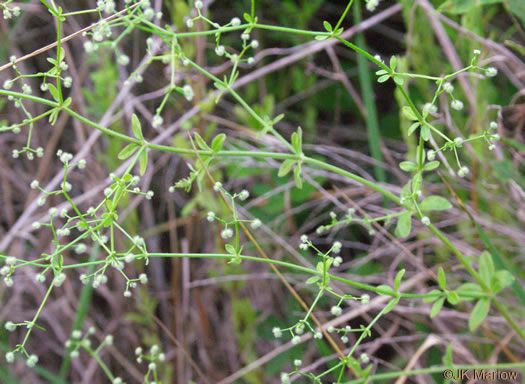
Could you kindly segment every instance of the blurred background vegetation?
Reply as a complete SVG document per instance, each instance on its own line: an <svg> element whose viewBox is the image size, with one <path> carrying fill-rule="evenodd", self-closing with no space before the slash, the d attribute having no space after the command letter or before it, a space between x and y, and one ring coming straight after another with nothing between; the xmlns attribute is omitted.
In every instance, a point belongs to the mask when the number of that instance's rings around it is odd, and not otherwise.
<svg viewBox="0 0 525 384"><path fill-rule="evenodd" d="M303 313L300 306L266 265L194 259L152 260L147 269L152 283L131 301L122 298L122 283L116 274L108 286L95 291L84 290L81 308L77 296L83 289L78 279L68 279L65 292L42 313L46 332L35 332L29 345L40 357L41 369L35 372L0 364L0 374L6 383L59 382L57 377L76 383L105 383L103 374L86 355L72 362L70 370L64 367L64 343L76 318L116 337L104 358L111 370L134 383L141 378L132 353L136 346L158 344L168 353L162 376L165 383L207 382L212 383L274 383L296 357L326 370L334 360L333 350L322 340L293 346L274 339L270 330L275 326L289 327ZM469 64L475 49L482 51L480 63L497 67L500 75L487 81L475 75L461 76L454 95L466 104L463 112L452 111L444 98L437 114L438 126L462 137L485 131L490 121L497 120L502 142L493 153L482 143L470 145L462 160L471 168L471 177L461 180L443 169L427 178L429 192L463 202L481 228L477 228L461 205L433 220L473 262L484 248L492 247L523 285L525 256L525 179L524 175L525 73L525 3L521 0L410 0L382 1L375 13L352 11L343 24L346 31L356 27L348 39L387 60L396 54L399 69L439 77ZM392 82L377 84L374 67L340 44L317 49L310 37L255 29L254 36L260 43L255 66L241 68L239 92L254 110L270 116L287 115L276 127L286 138L301 125L307 153L380 183L397 195L410 176L398 169L398 162L415 158L416 137L406 134L410 123L400 112L405 103ZM252 197L241 209L242 216L258 218L265 224L257 239L270 256L307 266L314 264L317 256L296 250L300 235L307 233L320 249L327 249L335 238L343 243L341 276L375 285L392 282L397 269L405 267L414 292L426 292L435 284L425 277L425 269L444 264L449 271L452 286L469 279L449 252L420 226L402 244L419 262L411 261L388 236L354 224L323 235L315 235L316 226L329 222L329 211L343 212L354 204L372 216L383 214L388 205L379 194L324 171L307 169L304 188L298 190L291 179L277 177L278 162L236 158L215 164L211 174L231 191L250 190ZM414 368L440 365L447 343L453 342L456 363L524 361L524 346L508 336L504 322L494 313L475 335L466 326L470 307L445 309L436 319L429 319L430 306L404 301L378 325L359 351L371 355L376 373L403 369L431 334L439 334L439 342L424 348ZM204 216L210 210L227 215L227 211L206 181L201 190L168 192L168 187L187 175L189 158L155 153L145 181L156 194L152 201L128 199L122 221L130 233L145 236L150 252L213 252L224 247L223 241ZM71 91L75 110L95 121L103 120L114 130L127 133L132 110L149 120L160 102L159 91L170 79L165 64L155 63L145 71L143 82L124 94L124 99L116 102L131 68L136 68L145 52L146 33L135 29L119 46L132 59L129 68L118 66L110 49L88 54L83 51L83 36L66 43L66 57L75 83ZM2 134L0 144L0 238L7 233L37 194L28 187L35 174L42 183L51 179L59 166L53 157L58 147L76 154L88 141L92 130L63 115L54 127L42 123L32 137L47 153L40 162L11 161L11 151L25 141L24 135ZM259 124L230 97L223 97L218 104L204 100L214 87L207 79L180 66L177 77L190 80L197 96L191 104L172 97L164 114L165 121L178 126L169 143L190 149L187 132L197 130L207 141L220 132L228 133L227 146L257 149ZM56 40L51 17L37 1L20 1L22 16L13 21L0 23L0 62L7 63L10 55L22 56ZM335 25L346 6L346 1L298 0L256 0L259 23L322 31L324 19ZM104 136L91 144L90 161L85 176L71 175L77 196L98 188L101 181L121 164L116 157L122 146L121 140ZM1 287L0 322L8 315L27 319L43 294L28 274L27 284L8 291ZM214 39L183 38L184 53L219 77L230 69L230 64L214 54ZM27 234L31 219L5 252L33 257L51 244L49 233ZM207 1L208 17L222 25L250 9L249 1ZM182 28L192 6L183 0L160 1L164 15L161 22ZM414 80L404 84L419 109L433 97L436 86L427 80ZM502 296L523 325L524 305L523 290L515 287ZM312 290L301 273L281 271L306 301L311 301ZM20 64L24 74L48 69L45 53ZM69 18L63 34L68 35L97 20L90 15ZM373 315L351 305L347 323L353 327L368 323ZM0 99L0 121L7 122L23 118L12 104ZM62 2L67 11L94 7L94 1ZM18 336L1 329L0 344L6 350ZM408 382L442 382L440 374L409 378ZM239 33L223 36L225 46L240 47ZM327 321L330 303L321 302L319 317ZM245 253L256 254L255 248L246 242ZM263 138L264 145L279 148L271 139ZM146 137L160 134L148 125ZM1 83L13 73L0 71ZM200 109L188 117L186 113L196 106ZM445 155L455 170L453 156ZM31 104L35 114L43 107ZM86 208L94 196L86 195Z"/></svg>

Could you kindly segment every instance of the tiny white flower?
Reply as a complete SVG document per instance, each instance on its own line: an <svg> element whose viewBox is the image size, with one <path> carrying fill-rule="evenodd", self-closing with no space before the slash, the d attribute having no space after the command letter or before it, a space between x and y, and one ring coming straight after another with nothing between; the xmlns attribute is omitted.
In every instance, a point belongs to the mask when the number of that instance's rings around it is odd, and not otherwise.
<svg viewBox="0 0 525 384"><path fill-rule="evenodd" d="M129 64L130 60L129 56L123 54L118 57L118 63L123 66L125 66Z"/></svg>
<svg viewBox="0 0 525 384"><path fill-rule="evenodd" d="M212 222L215 220L216 216L214 212L213 211L209 211L207 215L207 221Z"/></svg>
<svg viewBox="0 0 525 384"><path fill-rule="evenodd" d="M474 56L475 54L476 56L481 54L481 51L477 49L476 48L473 52Z"/></svg>
<svg viewBox="0 0 525 384"><path fill-rule="evenodd" d="M149 364L148 367L149 370L155 370L156 368L156 364L152 362L152 363Z"/></svg>
<svg viewBox="0 0 525 384"><path fill-rule="evenodd" d="M497 122L493 121L491 123L490 121L489 127L492 131L493 130L497 129L498 125Z"/></svg>
<svg viewBox="0 0 525 384"><path fill-rule="evenodd" d="M221 232L221 237L224 239L228 239L232 237L233 235L233 231L229 228L227 228L222 231Z"/></svg>
<svg viewBox="0 0 525 384"><path fill-rule="evenodd" d="M374 12L379 4L379 0L367 0L366 3L366 9L370 12Z"/></svg>
<svg viewBox="0 0 525 384"><path fill-rule="evenodd" d="M314 333L313 338L316 339L322 339L323 337L322 333L318 331Z"/></svg>
<svg viewBox="0 0 525 384"><path fill-rule="evenodd" d="M35 366L38 362L38 356L37 356L33 354L33 355L30 356L26 361L27 366L31 368Z"/></svg>
<svg viewBox="0 0 525 384"><path fill-rule="evenodd" d="M148 280L148 278L146 274L143 273L139 275L139 279L140 283L144 285L145 284L147 284Z"/></svg>
<svg viewBox="0 0 525 384"><path fill-rule="evenodd" d="M246 190L244 190L239 193L239 199L243 201L247 199L249 196L249 192Z"/></svg>
<svg viewBox="0 0 525 384"><path fill-rule="evenodd" d="M365 363L368 363L369 362L369 358L367 354L366 353L362 353L360 357L361 361Z"/></svg>
<svg viewBox="0 0 525 384"><path fill-rule="evenodd" d="M217 191L221 190L222 187L222 183L218 182L217 181L214 185L214 191Z"/></svg>
<svg viewBox="0 0 525 384"><path fill-rule="evenodd" d="M225 47L222 45L220 45L215 48L215 53L219 56L223 56L225 53Z"/></svg>
<svg viewBox="0 0 525 384"><path fill-rule="evenodd" d="M75 339L80 339L82 336L82 332L79 330L74 330L72 333L72 338Z"/></svg>
<svg viewBox="0 0 525 384"><path fill-rule="evenodd" d="M11 352L7 352L5 355L6 362L8 363L12 363L14 360L14 354Z"/></svg>
<svg viewBox="0 0 525 384"><path fill-rule="evenodd" d="M308 250L309 247L307 243L301 243L299 246L300 249L305 251Z"/></svg>
<svg viewBox="0 0 525 384"><path fill-rule="evenodd" d="M26 94L31 94L32 92L32 88L27 84L23 84L22 89L23 93Z"/></svg>
<svg viewBox="0 0 525 384"><path fill-rule="evenodd" d="M464 141L463 138L460 137L456 137L454 140L454 142L456 146L460 146L462 145Z"/></svg>
<svg viewBox="0 0 525 384"><path fill-rule="evenodd" d="M189 85L185 85L183 88L184 97L189 101L193 100L194 94L192 87Z"/></svg>
<svg viewBox="0 0 525 384"><path fill-rule="evenodd" d="M231 21L232 26L234 26L235 27L240 25L241 24L241 20L237 17L234 17Z"/></svg>
<svg viewBox="0 0 525 384"><path fill-rule="evenodd" d="M249 34L245 32L246 33L241 34L241 39L244 41L246 41L250 39L250 35Z"/></svg>
<svg viewBox="0 0 525 384"><path fill-rule="evenodd" d="M485 75L488 77L492 77L496 76L498 72L496 68L492 67L488 67L485 73Z"/></svg>
<svg viewBox="0 0 525 384"><path fill-rule="evenodd" d="M429 161L433 161L435 159L436 153L434 150L429 150L427 153L427 158Z"/></svg>
<svg viewBox="0 0 525 384"><path fill-rule="evenodd" d="M256 229L260 227L261 227L262 223L261 220L257 219L256 219L255 220L251 222L250 226L252 227L250 228Z"/></svg>
<svg viewBox="0 0 525 384"><path fill-rule="evenodd" d="M334 243L332 247L332 251L337 254L338 253L340 252L342 246L341 242L337 241L335 242Z"/></svg>
<svg viewBox="0 0 525 384"><path fill-rule="evenodd" d="M16 258L14 256L10 256L5 259L5 264L8 265L15 265L16 263Z"/></svg>
<svg viewBox="0 0 525 384"><path fill-rule="evenodd" d="M342 309L338 306L332 306L331 311L332 314L336 316L338 316L342 313Z"/></svg>
<svg viewBox="0 0 525 384"><path fill-rule="evenodd" d="M305 243L308 242L308 238L307 235L303 234L300 238L301 242Z"/></svg>
<svg viewBox="0 0 525 384"><path fill-rule="evenodd" d="M186 24L187 28L191 29L192 27L193 29L194 23L193 19L190 18L186 20Z"/></svg>
<svg viewBox="0 0 525 384"><path fill-rule="evenodd" d="M426 112L434 114L437 113L438 109L434 104L430 103L426 103L423 107L423 110Z"/></svg>
<svg viewBox="0 0 525 384"><path fill-rule="evenodd" d="M135 350L135 354L137 355L141 355L143 350L142 349L141 347L137 347Z"/></svg>
<svg viewBox="0 0 525 384"><path fill-rule="evenodd" d="M301 339L299 335L298 337L297 335L293 337L292 340L292 344L296 345L300 343Z"/></svg>
<svg viewBox="0 0 525 384"><path fill-rule="evenodd" d="M421 220L422 223L426 226L430 225L430 219L426 216L424 216Z"/></svg>
<svg viewBox="0 0 525 384"><path fill-rule="evenodd" d="M333 264L335 267L339 267L341 264L343 260L340 256L338 256L334 259Z"/></svg>
<svg viewBox="0 0 525 384"><path fill-rule="evenodd" d="M363 305L367 305L369 303L370 297L368 294L363 294L361 297L361 301Z"/></svg>
<svg viewBox="0 0 525 384"><path fill-rule="evenodd" d="M251 65L255 64L255 58L251 57L249 57L247 61L248 64Z"/></svg>
<svg viewBox="0 0 525 384"><path fill-rule="evenodd" d="M347 343L348 341L348 337L345 335L344 334L341 338L341 340L343 343Z"/></svg>
<svg viewBox="0 0 525 384"><path fill-rule="evenodd" d="M195 1L195 8L200 9L202 9L203 5L202 1Z"/></svg>
<svg viewBox="0 0 525 384"><path fill-rule="evenodd" d="M282 336L282 332L280 328L278 327L274 327L272 330L272 332L275 338L280 338Z"/></svg>
<svg viewBox="0 0 525 384"><path fill-rule="evenodd" d="M7 321L5 324L5 329L9 331L10 332L11 332L15 331L17 326L12 322L11 321Z"/></svg>
<svg viewBox="0 0 525 384"><path fill-rule="evenodd" d="M499 134L496 134L492 135L490 139L493 141L498 141L500 140L500 136Z"/></svg>
<svg viewBox="0 0 525 384"><path fill-rule="evenodd" d="M461 111L463 109L464 105L462 101L456 99L451 102L451 107L456 110L459 111Z"/></svg>
<svg viewBox="0 0 525 384"><path fill-rule="evenodd" d="M294 360L294 364L297 368L298 367L302 365L302 361L298 359L296 359Z"/></svg>
<svg viewBox="0 0 525 384"><path fill-rule="evenodd" d="M462 178L466 176L469 172L469 171L468 167L464 166L462 166L458 171L458 176L462 177Z"/></svg>
<svg viewBox="0 0 525 384"><path fill-rule="evenodd" d="M114 339L112 335L107 335L104 340L104 343L108 345L112 345L114 341Z"/></svg>
<svg viewBox="0 0 525 384"><path fill-rule="evenodd" d="M450 94L454 91L454 87L451 83L447 82L443 85L443 88L445 92Z"/></svg>
<svg viewBox="0 0 525 384"><path fill-rule="evenodd" d="M155 115L153 119L152 126L155 128L157 128L163 124L163 118L161 116L157 115Z"/></svg>
<svg viewBox="0 0 525 384"><path fill-rule="evenodd" d="M258 40L252 40L251 45L251 46L253 49L257 49L259 47L259 43Z"/></svg>
<svg viewBox="0 0 525 384"><path fill-rule="evenodd" d="M150 8L149 8L144 11L144 16L147 20L151 20L155 17L155 13L154 9ZM189 28L191 28L190 26Z"/></svg>

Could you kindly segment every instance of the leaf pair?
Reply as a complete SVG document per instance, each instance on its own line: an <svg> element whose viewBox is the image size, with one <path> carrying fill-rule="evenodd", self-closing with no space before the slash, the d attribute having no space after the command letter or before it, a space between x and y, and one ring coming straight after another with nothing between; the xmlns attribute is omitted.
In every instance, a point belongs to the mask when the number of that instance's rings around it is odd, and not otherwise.
<svg viewBox="0 0 525 384"><path fill-rule="evenodd" d="M139 159L140 175L144 175L147 168L148 162L148 153L145 140L142 131L142 127L140 122L136 114L132 114L132 129L134 136L142 142L139 144L135 143L131 143L126 146L122 149L118 155L118 159L124 160L132 156L136 151L140 149L139 154L138 153Z"/></svg>
<svg viewBox="0 0 525 384"><path fill-rule="evenodd" d="M303 184L302 182L301 175L302 167L301 169L302 160L290 159L286 159L281 165L278 172L278 176L282 177L288 174L293 168L295 181L297 188L302 189ZM298 127L298 130L292 134L291 139L293 149L296 154L302 158L303 154L302 149L302 131L301 127Z"/></svg>

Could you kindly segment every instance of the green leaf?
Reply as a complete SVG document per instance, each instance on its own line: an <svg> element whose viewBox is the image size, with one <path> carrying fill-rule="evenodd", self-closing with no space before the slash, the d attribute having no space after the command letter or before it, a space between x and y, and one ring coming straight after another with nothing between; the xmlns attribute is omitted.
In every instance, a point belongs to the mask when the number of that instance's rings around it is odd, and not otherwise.
<svg viewBox="0 0 525 384"><path fill-rule="evenodd" d="M441 295L441 291L434 289L429 292L429 294L433 294L436 296L430 297L424 297L423 300L424 303L430 303L436 301Z"/></svg>
<svg viewBox="0 0 525 384"><path fill-rule="evenodd" d="M488 251L484 251L481 255L479 263L479 273L482 280L487 283L487 284L491 282L493 275L494 277L495 270L491 255Z"/></svg>
<svg viewBox="0 0 525 384"><path fill-rule="evenodd" d="M418 119L411 108L407 106L405 106L402 108L402 112L404 116L413 121L418 120Z"/></svg>
<svg viewBox="0 0 525 384"><path fill-rule="evenodd" d="M251 23L252 22L251 15L247 13L244 13L243 16L245 20L249 23Z"/></svg>
<svg viewBox="0 0 525 384"><path fill-rule="evenodd" d="M387 71L383 69L376 71L376 75L380 76L381 75L388 74L388 71Z"/></svg>
<svg viewBox="0 0 525 384"><path fill-rule="evenodd" d="M399 301L399 297L397 297L393 299L389 301L389 302L383 311L383 314L389 313L398 303Z"/></svg>
<svg viewBox="0 0 525 384"><path fill-rule="evenodd" d="M438 210L447 210L451 208L452 208L452 204L446 199L442 197L438 196L430 196L426 198L425 198L421 204L420 205L421 210L425 211Z"/></svg>
<svg viewBox="0 0 525 384"><path fill-rule="evenodd" d="M435 169L439 167L440 163L439 161L432 161L424 165L423 170L426 171L430 171Z"/></svg>
<svg viewBox="0 0 525 384"><path fill-rule="evenodd" d="M59 94L57 89L53 84L47 83L48 85L49 90L53 98L56 102L60 102L59 98Z"/></svg>
<svg viewBox="0 0 525 384"><path fill-rule="evenodd" d="M488 314L490 309L490 300L487 298L482 298L477 302L472 311L469 318L469 327L470 331L474 331L481 324Z"/></svg>
<svg viewBox="0 0 525 384"><path fill-rule="evenodd" d="M402 215L399 216L397 223L395 232L397 236L401 238L405 238L410 234L411 228L411 212L407 212Z"/></svg>
<svg viewBox="0 0 525 384"><path fill-rule="evenodd" d="M226 251L231 254L235 255L236 254L236 250L232 245L228 244L226 244L225 247Z"/></svg>
<svg viewBox="0 0 525 384"><path fill-rule="evenodd" d="M143 137L141 124L136 114L133 114L132 117L132 129L134 134L136 138L142 141L144 140L144 137Z"/></svg>
<svg viewBox="0 0 525 384"><path fill-rule="evenodd" d="M395 55L393 55L392 57L391 55L390 62L390 68L393 70L391 71L395 71L397 63L397 60Z"/></svg>
<svg viewBox="0 0 525 384"><path fill-rule="evenodd" d="M452 368L453 364L452 353L452 345L450 342L447 346L446 351L444 355L442 360L445 367L450 368L448 369Z"/></svg>
<svg viewBox="0 0 525 384"><path fill-rule="evenodd" d="M301 127L298 127L298 131L293 133L291 137L292 145L296 153L298 154L302 153L302 131Z"/></svg>
<svg viewBox="0 0 525 384"><path fill-rule="evenodd" d="M305 284L310 285L315 283L320 280L320 276L314 276L310 277L310 278L306 280Z"/></svg>
<svg viewBox="0 0 525 384"><path fill-rule="evenodd" d="M447 300L450 304L454 305L458 304L459 300L459 298L456 292L454 291L449 291L447 295Z"/></svg>
<svg viewBox="0 0 525 384"><path fill-rule="evenodd" d="M278 172L278 176L281 177L282 177L288 174L289 173L296 162L297 161L290 159L286 159L281 165Z"/></svg>
<svg viewBox="0 0 525 384"><path fill-rule="evenodd" d="M421 189L422 181L422 174L419 172L415 174L412 180L412 193L416 193Z"/></svg>
<svg viewBox="0 0 525 384"><path fill-rule="evenodd" d="M496 272L492 278L490 286L491 286L491 291L495 294L499 293L501 291L505 288L513 283L515 279L514 277L509 271L505 270L501 270Z"/></svg>
<svg viewBox="0 0 525 384"><path fill-rule="evenodd" d="M430 138L430 130L428 126L424 125L421 128L421 135L424 141L428 141Z"/></svg>
<svg viewBox="0 0 525 384"><path fill-rule="evenodd" d="M144 149L141 153L139 158L140 174L141 176L144 175L147 169L148 161L148 153L146 149Z"/></svg>
<svg viewBox="0 0 525 384"><path fill-rule="evenodd" d="M388 75L383 75L381 76L377 79L378 83L383 83L387 81L390 77L390 75L386 74Z"/></svg>
<svg viewBox="0 0 525 384"><path fill-rule="evenodd" d="M440 266L438 270L437 279L438 277L438 283L440 287L443 291L445 291L447 287L446 276L443 268Z"/></svg>
<svg viewBox="0 0 525 384"><path fill-rule="evenodd" d="M404 79L402 77L395 75L393 77L394 82L399 85L402 86L404 83Z"/></svg>
<svg viewBox="0 0 525 384"><path fill-rule="evenodd" d="M409 128L407 133L409 137L411 135L412 135L415 130L420 126L420 123L418 122L413 123Z"/></svg>
<svg viewBox="0 0 525 384"><path fill-rule="evenodd" d="M302 189L303 183L302 184L301 173L301 164L299 163L297 163L297 165L294 170L294 176L297 188L300 189Z"/></svg>
<svg viewBox="0 0 525 384"><path fill-rule="evenodd" d="M388 295L390 296L395 295L395 290L391 287L388 285L380 285L376 287L377 289L388 292L389 293L379 293L382 295Z"/></svg>
<svg viewBox="0 0 525 384"><path fill-rule="evenodd" d="M401 269L397 274L394 281L394 287L395 291L398 291L399 289L402 278L403 277L405 273L405 269Z"/></svg>
<svg viewBox="0 0 525 384"><path fill-rule="evenodd" d="M216 153L222 150L223 144L226 138L226 135L224 134L220 134L214 137L211 145L212 149L213 152Z"/></svg>
<svg viewBox="0 0 525 384"><path fill-rule="evenodd" d="M118 155L118 159L123 160L127 159L128 158L133 155L133 153L140 147L136 144L133 143L129 144L122 149Z"/></svg>
<svg viewBox="0 0 525 384"><path fill-rule="evenodd" d="M413 163L415 162L408 161L404 161L399 164L400 169L401 169L406 172L411 172L417 170L417 164Z"/></svg>
<svg viewBox="0 0 525 384"><path fill-rule="evenodd" d="M326 31L331 32L333 31L333 29L331 25L328 21L323 21L323 25Z"/></svg>
<svg viewBox="0 0 525 384"><path fill-rule="evenodd" d="M194 135L197 144L200 149L208 151L211 151L211 149L200 135L199 135L196 131Z"/></svg>
<svg viewBox="0 0 525 384"><path fill-rule="evenodd" d="M458 295L460 300L463 301L468 301L473 300L473 298L469 296L465 296L471 294L482 294L483 292L481 288L478 284L474 283L466 283L455 289L457 290L455 290Z"/></svg>
<svg viewBox="0 0 525 384"><path fill-rule="evenodd" d="M437 301L436 300L432 306L431 313L431 318L434 318L441 310L445 301L445 297L441 297Z"/></svg>

